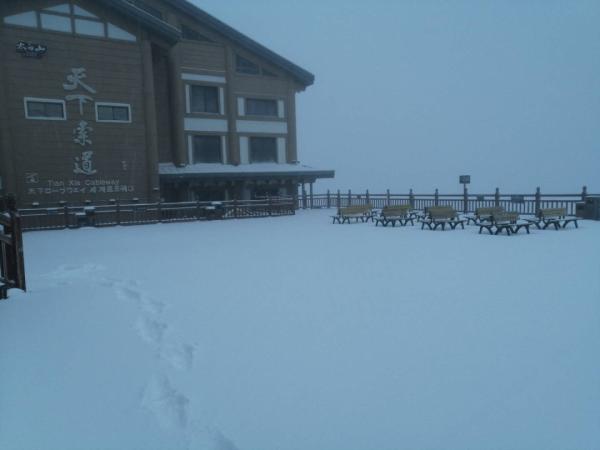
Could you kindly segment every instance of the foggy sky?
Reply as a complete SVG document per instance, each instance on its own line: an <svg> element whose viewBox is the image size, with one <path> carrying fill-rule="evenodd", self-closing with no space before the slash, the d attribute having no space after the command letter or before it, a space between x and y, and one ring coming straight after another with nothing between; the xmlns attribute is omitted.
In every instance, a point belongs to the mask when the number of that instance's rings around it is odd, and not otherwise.
<svg viewBox="0 0 600 450"><path fill-rule="evenodd" d="M445 192L459 192L458 174L471 174L473 192L492 192L497 185L504 192L533 192L538 184L545 193L579 192L585 183L591 192L600 192L600 2L579 0L549 1L376 1L372 2L301 0L193 0L197 5L257 41L315 74L317 82L297 97L299 160L317 168L336 169L335 181L319 181L315 190L336 189L406 192L411 186L418 193L429 193L436 187Z"/></svg>

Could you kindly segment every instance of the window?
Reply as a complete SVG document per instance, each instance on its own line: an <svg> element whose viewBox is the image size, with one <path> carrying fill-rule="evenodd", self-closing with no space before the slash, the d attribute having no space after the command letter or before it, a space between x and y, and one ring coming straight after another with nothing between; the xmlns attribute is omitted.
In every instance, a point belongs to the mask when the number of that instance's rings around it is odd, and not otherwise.
<svg viewBox="0 0 600 450"><path fill-rule="evenodd" d="M5 24L37 28L38 25L37 20L37 16L34 10L30 12L26 12L5 17L3 20Z"/></svg>
<svg viewBox="0 0 600 450"><path fill-rule="evenodd" d="M243 57L236 55L236 71L239 73L259 75L260 71L259 66L251 61Z"/></svg>
<svg viewBox="0 0 600 450"><path fill-rule="evenodd" d="M250 163L277 162L277 147L276 138L272 137L251 137L249 141L250 145Z"/></svg>
<svg viewBox="0 0 600 450"><path fill-rule="evenodd" d="M96 103L96 120L99 122L106 122L131 123L131 108L129 104L111 103Z"/></svg>
<svg viewBox="0 0 600 450"><path fill-rule="evenodd" d="M78 35L83 36L105 38L134 42L136 41L136 36L113 24L104 21L92 13L76 5L72 5L68 3L64 3L45 8L40 11L30 11L14 15L7 16L2 19L5 24L35 28L46 30L68 33L73 33L73 31Z"/></svg>
<svg viewBox="0 0 600 450"><path fill-rule="evenodd" d="M222 163L221 136L203 136L197 135L192 138L192 164L203 163Z"/></svg>
<svg viewBox="0 0 600 450"><path fill-rule="evenodd" d="M129 41L136 42L136 37L132 34L115 25L108 23L107 26L107 34L109 38L113 39Z"/></svg>
<svg viewBox="0 0 600 450"><path fill-rule="evenodd" d="M219 91L218 87L208 86L198 86L192 85L189 90L190 94L190 112L195 113L219 113Z"/></svg>
<svg viewBox="0 0 600 450"><path fill-rule="evenodd" d="M40 13L41 27L48 30L66 32L72 32L71 23L71 19L67 16L63 16L52 14Z"/></svg>
<svg viewBox="0 0 600 450"><path fill-rule="evenodd" d="M273 116L276 117L278 116L278 108L276 100L264 99L257 99L247 98L245 106L245 114L248 115Z"/></svg>
<svg viewBox="0 0 600 450"><path fill-rule="evenodd" d="M66 114L65 103L63 100L59 100L35 98L26 97L24 100L25 104L25 115L27 119L52 120L66 120Z"/></svg>
<svg viewBox="0 0 600 450"><path fill-rule="evenodd" d="M78 34L91 36L104 37L104 24L98 21L83 19L75 18L75 32Z"/></svg>

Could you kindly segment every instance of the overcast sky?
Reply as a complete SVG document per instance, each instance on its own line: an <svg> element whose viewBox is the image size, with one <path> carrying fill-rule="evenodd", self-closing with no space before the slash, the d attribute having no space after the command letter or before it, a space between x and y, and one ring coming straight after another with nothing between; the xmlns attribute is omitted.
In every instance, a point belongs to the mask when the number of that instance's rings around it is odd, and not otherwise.
<svg viewBox="0 0 600 450"><path fill-rule="evenodd" d="M297 96L299 160L308 165L336 170L335 182L320 181L315 190L340 189L405 192L412 186L416 192L430 192L436 187L444 191L459 191L458 174L471 174L473 191L490 192L498 185L504 192L532 192L539 184L544 192L579 192L583 184L600 194L600 0L429 1L425 0L404 1L234 0L192 0L195 4L252 38L315 74L315 84Z"/></svg>

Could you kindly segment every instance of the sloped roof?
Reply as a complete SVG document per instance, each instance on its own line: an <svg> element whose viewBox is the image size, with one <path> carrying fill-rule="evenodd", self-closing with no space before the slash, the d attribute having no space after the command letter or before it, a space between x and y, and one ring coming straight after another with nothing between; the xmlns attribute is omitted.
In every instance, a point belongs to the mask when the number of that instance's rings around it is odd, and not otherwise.
<svg viewBox="0 0 600 450"><path fill-rule="evenodd" d="M291 75L306 88L314 83L314 75L308 71L304 69L278 54L272 51L204 11L186 0L164 0L170 5L198 21L201 24L222 34L243 48L257 55L262 57Z"/></svg>
<svg viewBox="0 0 600 450"><path fill-rule="evenodd" d="M192 4L186 0L163 0L174 8L189 17L195 20L200 24L223 35L242 48L270 62L290 75L298 82L305 87L312 85L315 78L313 74L267 48ZM174 43L181 39L181 32L175 27L125 0L98 0L103 3L114 8L130 18L140 21L144 25L166 38L169 42Z"/></svg>

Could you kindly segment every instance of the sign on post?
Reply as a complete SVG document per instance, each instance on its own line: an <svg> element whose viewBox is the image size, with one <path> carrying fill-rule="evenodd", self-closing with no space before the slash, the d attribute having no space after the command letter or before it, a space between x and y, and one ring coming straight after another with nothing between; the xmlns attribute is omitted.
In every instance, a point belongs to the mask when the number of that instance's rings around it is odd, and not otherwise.
<svg viewBox="0 0 600 450"><path fill-rule="evenodd" d="M459 176L459 183L464 184L470 184L470 175L463 175Z"/></svg>

